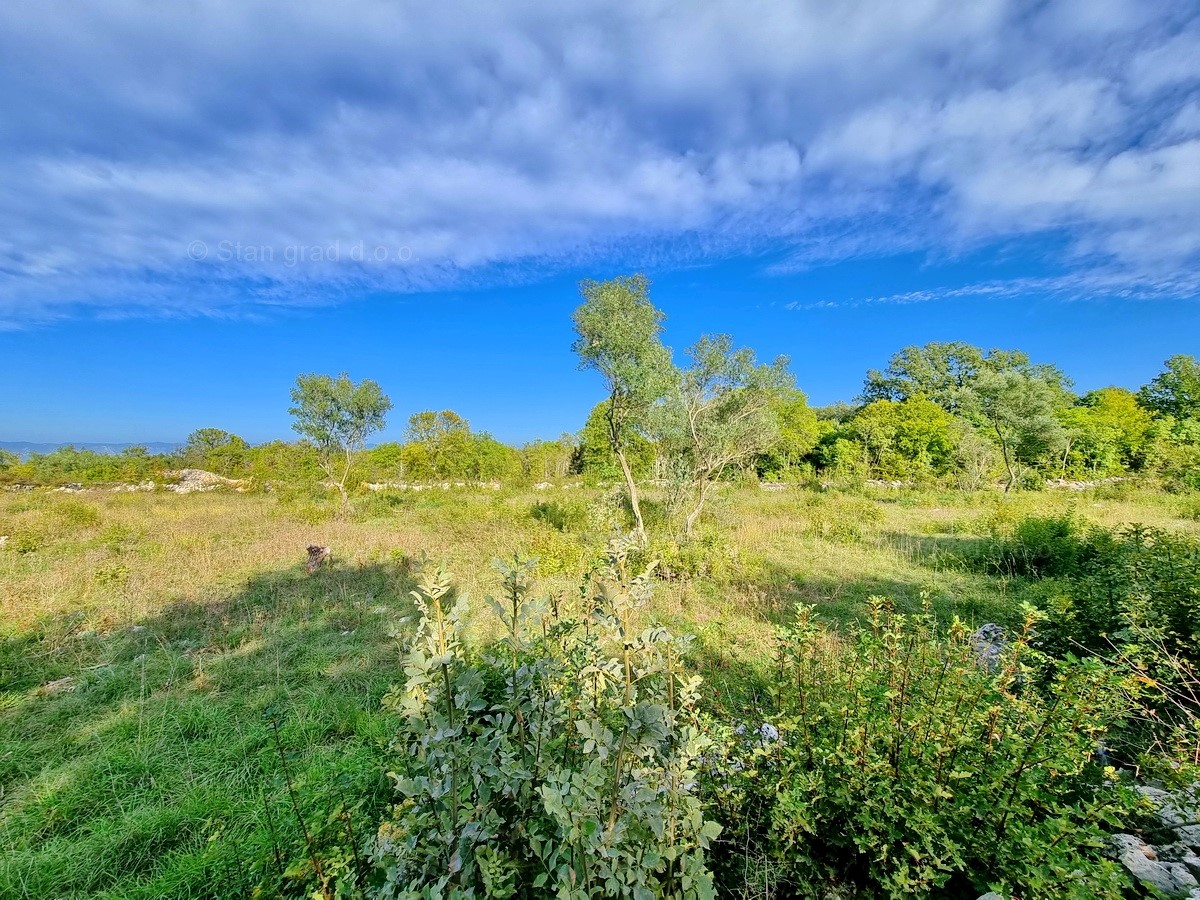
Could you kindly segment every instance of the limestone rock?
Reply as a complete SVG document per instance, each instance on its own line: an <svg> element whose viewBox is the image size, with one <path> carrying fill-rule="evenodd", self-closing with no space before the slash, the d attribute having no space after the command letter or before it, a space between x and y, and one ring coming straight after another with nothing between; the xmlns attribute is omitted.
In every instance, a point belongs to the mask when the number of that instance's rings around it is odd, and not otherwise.
<svg viewBox="0 0 1200 900"><path fill-rule="evenodd" d="M236 490L245 490L248 483L244 480L227 478L214 473L198 469L185 468L180 470L165 472L166 477L174 479L175 483L167 485L167 490L181 494L213 490L219 487L230 487Z"/></svg>
<svg viewBox="0 0 1200 900"><path fill-rule="evenodd" d="M999 666L1000 658L1007 644L1005 630L999 625L990 623L981 626L971 637L971 646L975 651L979 664L990 672L994 672Z"/></svg>
<svg viewBox="0 0 1200 900"><path fill-rule="evenodd" d="M1200 801L1197 797L1195 789L1171 792L1147 785L1140 785L1137 789L1142 796L1148 799L1156 809L1156 815L1162 824L1173 831L1178 842L1196 851L1200 851Z"/></svg>
<svg viewBox="0 0 1200 900"><path fill-rule="evenodd" d="M1200 889L1200 884L1183 863L1159 860L1154 849L1135 836L1128 834L1116 834L1109 839L1109 853L1138 880L1161 891L1169 897L1187 897L1194 889Z"/></svg>

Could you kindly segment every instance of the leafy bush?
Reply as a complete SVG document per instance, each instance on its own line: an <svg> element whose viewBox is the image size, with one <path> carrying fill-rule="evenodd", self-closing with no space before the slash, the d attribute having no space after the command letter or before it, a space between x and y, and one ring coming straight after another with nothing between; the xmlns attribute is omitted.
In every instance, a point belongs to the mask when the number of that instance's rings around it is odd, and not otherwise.
<svg viewBox="0 0 1200 900"><path fill-rule="evenodd" d="M989 573L1009 577L1073 577L1083 572L1100 551L1096 544L1103 541L1103 532L1089 529L1081 520L1070 514L1040 517L1033 516L1006 523L1003 512L989 519L988 529L991 533L991 541L984 545L975 560L976 564Z"/></svg>
<svg viewBox="0 0 1200 900"><path fill-rule="evenodd" d="M833 541L850 542L861 540L866 527L878 524L883 520L884 515L878 504L868 499L840 493L828 494L809 494L805 493L802 511L805 521L805 532L811 536Z"/></svg>
<svg viewBox="0 0 1200 900"><path fill-rule="evenodd" d="M68 500L57 504L52 508L52 512L62 525L84 528L100 525L101 518L100 513L94 505L76 500Z"/></svg>
<svg viewBox="0 0 1200 900"><path fill-rule="evenodd" d="M991 889L1021 897L1119 897L1126 880L1100 852L1106 830L1137 802L1135 793L1094 762L1098 742L1131 712L1127 678L1097 659L1048 662L1028 643L1035 614L1030 610L1023 632L988 666L957 619L943 638L928 612L911 618L894 613L883 599L873 598L870 624L841 638L813 620L811 607L799 606L797 624L783 633L778 661L777 718L758 727L734 732L706 778L726 831L714 851L714 870L726 891L752 894L746 878L773 883L777 897L820 896L837 887L842 894L900 897L915 893L973 897ZM1048 671L1044 686L1035 687L1034 673Z"/></svg>
<svg viewBox="0 0 1200 900"><path fill-rule="evenodd" d="M717 532L707 531L688 540L658 539L652 540L648 547L632 551L634 559L644 566L653 564L656 575L665 580L688 580L698 578L706 578L718 584L728 584L735 581L752 579L761 574L763 563L760 557L731 544Z"/></svg>
<svg viewBox="0 0 1200 900"><path fill-rule="evenodd" d="M1194 662L1200 661L1200 542L1189 536L1136 525L1114 531L1087 526L1071 515L1052 517L1027 517L995 533L973 556L974 563L992 574L1048 581L1045 588L1035 592L1049 617L1039 629L1047 648L1060 655L1081 650L1102 651L1130 637L1129 628L1155 629L1166 649Z"/></svg>
<svg viewBox="0 0 1200 900"><path fill-rule="evenodd" d="M466 600L457 598L444 573L431 574L414 594L422 616L405 662L406 684L385 700L404 717L396 745L403 753L393 780L402 799L379 828L374 854L387 875L381 896L392 897L700 897L713 896L704 851L719 829L705 819L695 789L695 763L709 743L700 730L696 706L699 679L688 674L682 661L688 642L656 627L634 631L635 614L649 594L649 572L630 577L625 546L615 545L602 572L582 583L580 616L568 617L558 603L529 600L527 561L503 567L504 599L490 602L507 629L506 639L478 653L462 642Z"/></svg>
<svg viewBox="0 0 1200 900"><path fill-rule="evenodd" d="M563 575L578 576L588 565L591 555L577 537L550 528L546 528L533 535L529 541L529 552L534 559L536 574L540 576Z"/></svg>
<svg viewBox="0 0 1200 900"><path fill-rule="evenodd" d="M545 523L563 532L581 532L587 529L589 518L589 511L586 503L577 502L571 503L560 501L541 501L533 504L530 509L531 518Z"/></svg>
<svg viewBox="0 0 1200 900"><path fill-rule="evenodd" d="M1200 662L1200 542L1192 537L1135 525L1113 533L1096 531L1091 542L1088 566L1070 584L1066 584L1045 630L1062 648L1082 646L1095 651L1133 637L1129 628L1154 629L1167 649L1193 662Z"/></svg>

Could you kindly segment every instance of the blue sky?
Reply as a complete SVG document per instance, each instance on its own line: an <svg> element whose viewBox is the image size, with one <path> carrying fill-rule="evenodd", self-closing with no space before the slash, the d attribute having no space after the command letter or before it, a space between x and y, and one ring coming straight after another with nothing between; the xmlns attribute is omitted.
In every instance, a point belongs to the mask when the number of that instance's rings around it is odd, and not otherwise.
<svg viewBox="0 0 1200 900"><path fill-rule="evenodd" d="M0 438L8 440L177 440L199 426L222 426L253 440L288 436L287 389L300 371L339 372L378 379L396 403L391 438L412 410L449 407L509 441L577 429L600 388L570 357L570 318L579 278L647 271L677 350L704 332L727 331L765 357L785 352L814 403L853 397L866 371L905 344L957 339L1019 349L1064 367L1082 389L1148 381L1168 355L1200 349L1200 3L1148 0L829 2L707 2L439 4L353 0L324 6L256 0L165 6L118 0L90 9L60 0L13 0L0 8L0 354L9 387L0 410Z"/></svg>

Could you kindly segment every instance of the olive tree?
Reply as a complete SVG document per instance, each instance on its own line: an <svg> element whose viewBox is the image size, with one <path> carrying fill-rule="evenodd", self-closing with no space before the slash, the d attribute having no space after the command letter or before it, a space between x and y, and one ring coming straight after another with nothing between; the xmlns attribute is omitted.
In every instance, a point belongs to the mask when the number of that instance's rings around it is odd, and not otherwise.
<svg viewBox="0 0 1200 900"><path fill-rule="evenodd" d="M291 392L293 406L288 410L294 418L293 429L313 443L317 449L321 468L339 492L343 507L348 503L346 484L357 453L362 450L369 435L382 429L392 404L376 382L366 379L356 385L345 372L335 378L329 375L305 374L299 376Z"/></svg>
<svg viewBox="0 0 1200 900"><path fill-rule="evenodd" d="M687 351L691 363L676 375L675 386L659 409L659 430L664 443L680 462L690 509L685 518L685 534L690 537L716 480L728 469L745 463L777 445L780 439L779 400L794 384L787 370L788 358L780 357L770 364L757 364L753 351L747 348L735 349L730 335L704 336Z"/></svg>
<svg viewBox="0 0 1200 900"><path fill-rule="evenodd" d="M1010 370L1001 372L985 371L978 376L969 390L963 395L964 409L993 434L1000 449L1006 474L1005 487L1006 494L1016 484L1021 465L1042 461L1065 445L1065 432L1056 414L1063 401L1063 393L1054 382L1023 372Z"/></svg>
<svg viewBox="0 0 1200 900"><path fill-rule="evenodd" d="M603 377L608 393L604 424L607 438L619 465L627 488L637 539L644 544L646 535L637 486L630 460L630 449L642 436L655 403L664 396L672 380L673 367L669 350L661 343L663 313L652 305L648 295L649 281L644 275L639 274L601 282L586 280L579 285L584 302L575 310L573 317L577 339L572 343L582 369L595 371Z"/></svg>

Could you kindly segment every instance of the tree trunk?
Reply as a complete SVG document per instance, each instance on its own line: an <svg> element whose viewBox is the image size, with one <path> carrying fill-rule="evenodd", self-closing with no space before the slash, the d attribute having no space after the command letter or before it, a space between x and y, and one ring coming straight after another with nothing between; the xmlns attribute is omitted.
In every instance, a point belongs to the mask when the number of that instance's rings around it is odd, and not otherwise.
<svg viewBox="0 0 1200 900"><path fill-rule="evenodd" d="M341 478L336 483L341 499L341 510L344 512L349 508L348 495L345 485L351 471L353 463L353 458L352 451L348 448L344 450L345 460L345 464L343 469Z"/></svg>
<svg viewBox="0 0 1200 900"><path fill-rule="evenodd" d="M617 418L617 395L610 395L607 416L610 444L619 462L626 482L627 490L635 523L635 535L640 545L645 546L647 542L647 536L641 511L637 487L621 441L621 428Z"/></svg>
<svg viewBox="0 0 1200 900"><path fill-rule="evenodd" d="M1008 476L1005 487L1006 494L1010 491L1015 482L1015 474L1013 470L1008 444L998 424L994 422L994 428L1000 442L1002 453Z"/></svg>
<svg viewBox="0 0 1200 900"><path fill-rule="evenodd" d="M685 537L689 539L692 537L693 528L695 523L702 511L705 504L708 487L708 482L702 481L700 483L698 498L696 505L686 518L685 523Z"/></svg>
<svg viewBox="0 0 1200 900"><path fill-rule="evenodd" d="M631 507L635 522L635 534L640 544L644 546L647 542L647 537L644 522L640 508L639 497L635 480L623 449L614 446L615 453L619 461L625 479Z"/></svg>

